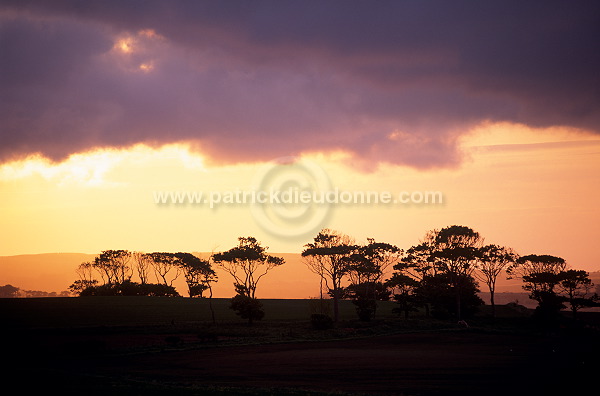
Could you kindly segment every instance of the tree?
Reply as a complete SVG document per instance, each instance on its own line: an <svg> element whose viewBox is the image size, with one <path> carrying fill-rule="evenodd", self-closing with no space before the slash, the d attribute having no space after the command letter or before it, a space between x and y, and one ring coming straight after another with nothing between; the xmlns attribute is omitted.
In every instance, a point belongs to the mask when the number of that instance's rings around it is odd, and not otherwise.
<svg viewBox="0 0 600 396"><path fill-rule="evenodd" d="M69 287L70 292L78 295L84 290L89 287L96 286L98 282L94 277L94 271L95 267L94 263L90 262L82 262L76 269L76 274L78 275L79 279L73 282Z"/></svg>
<svg viewBox="0 0 600 396"><path fill-rule="evenodd" d="M217 276L215 272L211 273L207 271L203 273L204 277L202 281L207 287L209 294L208 298L209 303L209 307L211 314L213 324L216 324L215 312L212 303L213 294L212 283L217 281ZM212 253L208 260L208 263L212 270L212 262L211 264L213 254Z"/></svg>
<svg viewBox="0 0 600 396"><path fill-rule="evenodd" d="M530 298L538 302L535 312L537 317L545 321L552 322L558 318L559 311L566 307L563 303L565 299L557 294L555 290L556 285L560 282L560 273L557 274L549 272L538 272L523 276L523 280L525 284L522 288L530 292Z"/></svg>
<svg viewBox="0 0 600 396"><path fill-rule="evenodd" d="M484 246L481 248L477 266L478 271L474 272L476 278L486 284L490 293L490 301L492 309L492 316L495 317L495 301L494 299L496 287L496 283L498 276L510 266L514 264L518 257L516 253L510 248L491 244Z"/></svg>
<svg viewBox="0 0 600 396"><path fill-rule="evenodd" d="M107 250L101 252L101 254L94 258L94 262L92 265L100 274L105 284L119 284L131 279L132 273L132 269L128 264L132 254L126 250Z"/></svg>
<svg viewBox="0 0 600 396"><path fill-rule="evenodd" d="M178 264L183 272L188 288L189 297L203 297L203 292L209 288L211 282L217 282L217 277L216 273L212 268L210 262L199 258L190 253L184 253L180 252L175 254L175 257L179 260Z"/></svg>
<svg viewBox="0 0 600 396"><path fill-rule="evenodd" d="M113 283L96 286L91 286L86 288L80 292L79 296L162 296L175 297L179 296L174 287L162 284L152 284L150 283L142 284L126 280L125 282L119 283Z"/></svg>
<svg viewBox="0 0 600 396"><path fill-rule="evenodd" d="M133 258L135 263L135 268L141 283L143 284L148 283L149 279L149 272L152 265L152 258L149 254L142 252L137 251L132 253Z"/></svg>
<svg viewBox="0 0 600 396"><path fill-rule="evenodd" d="M377 282L381 281L389 266L397 261L402 252L399 248L388 243L377 242L372 238L367 238L368 244L355 247L355 251L349 257L345 258L348 264L348 275L352 284L359 284L367 282Z"/></svg>
<svg viewBox="0 0 600 396"><path fill-rule="evenodd" d="M508 267L508 271L510 275L521 279L526 276L536 273L550 273L557 274L562 271L566 270L567 266L566 262L563 258L549 255L539 255L532 254L520 257L513 264Z"/></svg>
<svg viewBox="0 0 600 396"><path fill-rule="evenodd" d="M260 280L269 272L273 269L285 263L283 258L266 254L268 247L264 247L253 237L238 237L239 245L225 252L214 254L212 258L215 263L231 275L234 279L234 286L239 293L255 299L257 286Z"/></svg>
<svg viewBox="0 0 600 396"><path fill-rule="evenodd" d="M518 276L524 282L523 289L530 292L530 298L538 302L538 306L535 312L536 316L545 321L550 322L554 321L557 317L560 310L565 307L563 303L565 299L557 294L555 290L556 286L561 282L562 277L561 273L566 270L567 264L563 258L549 255L539 255L531 254L529 255L520 257L513 266L509 267L509 274Z"/></svg>
<svg viewBox="0 0 600 396"><path fill-rule="evenodd" d="M423 302L429 314L429 304L440 306L440 297L445 299L449 298L448 290L452 291L455 308L450 310L460 320L463 314L462 309L465 297L474 304L481 300L470 294L476 293L477 286L472 276L482 243L482 239L480 235L469 227L453 225L442 229L429 231L418 245L409 248L399 262L394 267L398 274L406 276L420 283L418 287L414 288L413 292L415 296L413 301ZM448 282L448 287L441 287L440 282Z"/></svg>
<svg viewBox="0 0 600 396"><path fill-rule="evenodd" d="M447 279L454 290L456 305L456 315L458 320L462 320L462 314L461 309L463 292L461 291L461 287L465 287L469 288L471 283L467 281L467 278L472 278L472 274L475 268L475 264L482 241L481 235L468 227L453 225L442 229L438 232L435 238L435 249L432 255L437 271L447 275Z"/></svg>
<svg viewBox="0 0 600 396"><path fill-rule="evenodd" d="M408 319L410 312L415 312L420 305L421 305L415 292L421 283L410 276L400 273L394 273L390 279L385 282L391 288L394 295L394 299L398 303L399 307L394 309L394 312L400 313L404 313L405 319Z"/></svg>
<svg viewBox="0 0 600 396"><path fill-rule="evenodd" d="M178 278L181 272L178 258L174 253L162 252L154 252L149 255L151 259L150 263L154 270L157 279L167 286L172 286L173 282Z"/></svg>
<svg viewBox="0 0 600 396"><path fill-rule="evenodd" d="M414 292L417 297L417 301L426 301L430 303L432 308L431 311L432 316L441 319L447 319L452 317L464 319L472 316L483 302L478 295L479 290L473 277L466 275L460 275L445 273L437 273L439 274L426 276L418 285ZM456 304L456 293L459 293L460 306ZM459 315L458 309L461 310Z"/></svg>
<svg viewBox="0 0 600 396"><path fill-rule="evenodd" d="M262 307L262 303L258 299L250 297L247 295L238 293L237 295L233 297L231 301L230 308L235 311L237 315L244 319L248 319L248 324L251 325L253 324L254 320L261 320L264 316L264 311Z"/></svg>
<svg viewBox="0 0 600 396"><path fill-rule="evenodd" d="M321 301L323 298L323 282L332 295L333 299L334 317L334 321L337 322L339 318L339 299L341 298L342 286L342 280L348 270L348 263L347 259L353 252L355 248L350 237L333 230L327 229L323 229L314 238L313 242L306 244L302 254L304 262L311 271L319 276L321 281Z"/></svg>
<svg viewBox="0 0 600 396"><path fill-rule="evenodd" d="M430 306L430 301L424 299L422 294L417 293L422 282L429 277L435 276L438 270L434 265L432 256L435 250L435 241L439 230L434 229L426 232L425 237L418 244L411 247L405 251L398 262L392 267L395 271L389 281L391 287L398 289L399 293L394 293L394 297L400 304L400 310L405 312L405 317L408 317L408 312L416 309L417 306L424 306L426 311L426 315L429 316ZM403 306L410 311L407 311L402 308Z"/></svg>
<svg viewBox="0 0 600 396"><path fill-rule="evenodd" d="M376 300L389 300L391 294L388 287L381 281L388 267L397 260L401 252L399 248L393 245L386 243L377 242L373 239L369 237L367 245L360 246L356 246L354 252L349 256L344 258L347 264L347 273L351 283L346 289L346 294L350 297L357 308L357 312L361 320L370 320L376 311L377 305Z"/></svg>
<svg viewBox="0 0 600 396"><path fill-rule="evenodd" d="M81 295L82 292L86 289L97 286L97 280L87 281L79 279L79 280L74 281L74 283L69 286L69 291L74 294Z"/></svg>
<svg viewBox="0 0 600 396"><path fill-rule="evenodd" d="M9 284L2 286L0 286L0 298L14 298L18 297L18 296L20 289Z"/></svg>
<svg viewBox="0 0 600 396"><path fill-rule="evenodd" d="M234 310L240 316L248 320L250 325L255 320L260 320L264 315L262 308L262 304L256 298L256 291L259 281L269 272L273 269L285 263L283 258L270 255L266 253L269 247L264 247L253 237L238 237L238 245L225 252L213 254L212 258L214 262L231 275L234 279L234 287L237 295L232 298L230 308Z"/></svg>
<svg viewBox="0 0 600 396"><path fill-rule="evenodd" d="M564 294L566 300L569 304L571 308L573 319L576 319L577 311L582 308L589 307L597 305L598 298L597 294L591 294L591 291L594 285L589 277L589 273L582 270L572 270L562 271L559 275L560 279L558 285L559 292Z"/></svg>
<svg viewBox="0 0 600 396"><path fill-rule="evenodd" d="M439 230L434 229L426 232L425 237L420 242L420 243L407 249L401 257L399 262L393 266L396 271L410 277L415 280L420 281L427 276L432 276L436 275L438 269L434 264L433 259L433 255L436 249L436 240Z"/></svg>
<svg viewBox="0 0 600 396"><path fill-rule="evenodd" d="M89 283L93 283L95 281L94 276L94 264L91 262L84 262L80 264L79 264L77 268L76 269L76 273L83 284Z"/></svg>

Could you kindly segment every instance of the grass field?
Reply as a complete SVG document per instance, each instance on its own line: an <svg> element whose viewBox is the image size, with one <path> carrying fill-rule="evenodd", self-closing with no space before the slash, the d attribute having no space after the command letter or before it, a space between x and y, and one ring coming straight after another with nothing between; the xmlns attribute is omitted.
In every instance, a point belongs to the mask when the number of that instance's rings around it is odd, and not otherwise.
<svg viewBox="0 0 600 396"><path fill-rule="evenodd" d="M215 312L215 319L220 323L239 322L240 318L229 308L230 299L198 299L162 297L137 297L123 296L105 297L58 298L0 299L0 309L5 325L12 327L50 328L67 326L71 327L94 326L137 326L176 323L180 324L212 321L209 303L211 303ZM304 299L263 299L262 303L266 314L263 321L307 321L318 304L318 300ZM350 320L356 318L355 306L349 301L340 301L340 320ZM394 316L392 309L396 305L392 302L379 302L377 316L383 318Z"/></svg>
<svg viewBox="0 0 600 396"><path fill-rule="evenodd" d="M311 327L309 317L316 308L317 300L262 300L266 314L263 320L250 326L230 310L228 299L212 299L217 323L212 323L208 299L144 297L87 297L72 298L0 299L2 351L10 358L15 373L5 375L10 381L26 376L36 380L19 383L23 393L56 391L64 395L85 393L93 395L382 395L505 394L515 381L530 394L553 394L554 389L570 395L597 370L600 336L598 314L593 312L584 314L585 323L572 328L566 316L564 326L549 330L539 328L530 317L531 311L504 306L497 307L498 318L491 320L487 307L464 328L452 320L440 321L417 314L406 320L392 313L394 302L380 303L376 317L372 322L358 322L352 302L341 301L341 320L334 328L319 331ZM535 377L558 379L554 386L540 387Z"/></svg>

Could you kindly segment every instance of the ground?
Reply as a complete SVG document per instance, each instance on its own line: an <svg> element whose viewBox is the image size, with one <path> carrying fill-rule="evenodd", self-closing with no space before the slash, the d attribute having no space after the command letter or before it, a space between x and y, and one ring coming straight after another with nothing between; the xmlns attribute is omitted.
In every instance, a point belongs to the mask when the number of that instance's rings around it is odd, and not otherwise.
<svg viewBox="0 0 600 396"><path fill-rule="evenodd" d="M212 323L192 321L137 325L115 325L126 321L119 315L111 318L111 325L41 327L13 328L3 336L5 356L10 356L12 371L6 373L7 383L15 382L24 394L58 392L62 394L113 395L346 395L351 394L384 395L500 395L575 394L594 384L598 370L597 363L600 341L596 323L575 326L563 325L550 330L537 328L528 317L515 312L514 317L492 319L483 317L471 319L468 329L450 321L438 321L417 317L407 320L385 316L367 324L346 318L334 329L320 331L311 329L309 321L263 321L251 327L240 321ZM50 301L41 301L47 309Z"/></svg>

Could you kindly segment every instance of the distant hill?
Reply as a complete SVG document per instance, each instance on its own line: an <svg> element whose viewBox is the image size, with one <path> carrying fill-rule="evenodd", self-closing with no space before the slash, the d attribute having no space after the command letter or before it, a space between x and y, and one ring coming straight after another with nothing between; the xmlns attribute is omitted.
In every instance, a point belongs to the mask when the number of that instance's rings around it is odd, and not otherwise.
<svg viewBox="0 0 600 396"><path fill-rule="evenodd" d="M60 292L68 289L69 285L77 278L75 270L80 263L94 260L95 254L71 253L46 253L9 256L0 256L0 285L10 284L24 290L35 290ZM276 268L260 281L257 294L261 298L300 298L317 297L319 293L319 281L317 276L308 270L302 261L301 255L296 253L270 253L284 258L286 262L282 267ZM527 296L523 293L522 282L516 279L508 280L502 275L498 280L497 293L518 293L518 295L507 295L499 296L503 300L513 301L517 298L522 304ZM218 270L219 280L214 287L214 297L231 297L234 293L231 276L223 271ZM187 290L182 276L173 284L182 295L187 296ZM600 272L591 272L590 276L596 285L600 284ZM203 258L209 257L210 253L196 253ZM486 286L482 284L480 288L482 292L487 292ZM483 298L487 302L489 298Z"/></svg>
<svg viewBox="0 0 600 396"><path fill-rule="evenodd" d="M77 278L76 269L79 264L86 261L92 261L96 255L92 254L72 253L49 253L45 254L33 254L9 256L0 256L0 285L10 284L23 290L35 290L60 292L66 290ZM256 294L261 298L305 298L318 296L319 282L317 276L309 271L303 263L299 254L287 253L270 253L284 258L286 262L283 266L274 269L260 281ZM231 276L225 272L217 269L219 280L213 287L215 297L232 297L235 293ZM174 284L180 295L187 296L187 289L182 275ZM211 253L194 253L206 259Z"/></svg>
<svg viewBox="0 0 600 396"><path fill-rule="evenodd" d="M10 256L0 256L0 285L10 284L21 289L28 290L32 290L53 291L57 292L68 290L68 286L77 278L75 271L78 265L83 262L93 260L96 255L77 253L49 253L45 254L33 254Z"/></svg>

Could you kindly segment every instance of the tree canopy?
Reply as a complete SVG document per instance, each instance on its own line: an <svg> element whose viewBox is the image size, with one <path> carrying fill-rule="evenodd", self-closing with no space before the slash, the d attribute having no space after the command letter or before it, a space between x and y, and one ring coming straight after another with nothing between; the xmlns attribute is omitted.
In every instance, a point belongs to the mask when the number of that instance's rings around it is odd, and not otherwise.
<svg viewBox="0 0 600 396"><path fill-rule="evenodd" d="M268 247L264 247L253 237L238 237L239 244L225 252L217 253L212 256L214 262L221 268L230 274L234 279L234 285L238 293L253 298L256 296L256 291L259 281L269 272L273 269L285 263L285 261L282 257L278 257L267 254Z"/></svg>
<svg viewBox="0 0 600 396"><path fill-rule="evenodd" d="M337 231L329 229L323 229L314 237L313 242L305 245L305 249L302 252L302 256L309 270L318 275L321 281L321 298L323 298L323 283L333 297L334 321L338 322L339 316L339 301L342 291L342 280L348 271L349 267L348 257L353 253L356 248L353 244L353 240L348 236Z"/></svg>

